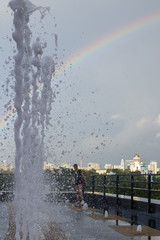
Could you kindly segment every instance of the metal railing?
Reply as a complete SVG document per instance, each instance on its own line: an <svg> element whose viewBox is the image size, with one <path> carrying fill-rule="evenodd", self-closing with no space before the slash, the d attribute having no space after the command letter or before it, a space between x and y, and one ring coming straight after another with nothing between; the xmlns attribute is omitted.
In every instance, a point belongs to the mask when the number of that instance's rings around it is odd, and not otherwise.
<svg viewBox="0 0 160 240"><path fill-rule="evenodd" d="M107 199L107 196L113 194L116 199L117 206L119 203L121 198L128 198L130 201L130 206L133 210L135 203L135 198L141 198L138 200L143 202L144 198L148 205L148 210L150 213L150 210L153 205L153 199L159 200L160 205L160 174L140 174L134 173L126 174L104 175L91 175L86 173L86 178L89 185L85 188L85 192L89 192L92 193L94 199L96 193L103 195L104 200ZM71 178L72 174L68 171L67 174L60 174L56 176L52 171L46 177L46 184L50 184L51 192L54 191L55 187L57 188L59 192L72 191L70 187ZM0 200L4 195L9 194L14 190L15 183L14 185L14 174L0 174ZM57 183L56 184L51 183Z"/></svg>
<svg viewBox="0 0 160 240"><path fill-rule="evenodd" d="M131 204L131 209L135 208L134 207L134 199L137 198L142 199L142 198L146 199L146 200L148 204L148 211L149 213L152 206L152 199L155 199L160 200L160 174L117 174L115 175L93 175L92 178L90 189L93 195L96 193L102 193L104 198L105 199L110 192L111 195L111 193L115 195L116 199L116 203L118 204L121 195L126 195L130 198Z"/></svg>

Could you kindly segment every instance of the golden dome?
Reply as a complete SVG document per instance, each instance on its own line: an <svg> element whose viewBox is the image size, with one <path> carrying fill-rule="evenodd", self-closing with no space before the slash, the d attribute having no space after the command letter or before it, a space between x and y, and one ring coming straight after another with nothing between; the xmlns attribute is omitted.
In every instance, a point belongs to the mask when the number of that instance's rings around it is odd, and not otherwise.
<svg viewBox="0 0 160 240"><path fill-rule="evenodd" d="M137 158L141 157L137 154L135 154L134 157L139 157Z"/></svg>

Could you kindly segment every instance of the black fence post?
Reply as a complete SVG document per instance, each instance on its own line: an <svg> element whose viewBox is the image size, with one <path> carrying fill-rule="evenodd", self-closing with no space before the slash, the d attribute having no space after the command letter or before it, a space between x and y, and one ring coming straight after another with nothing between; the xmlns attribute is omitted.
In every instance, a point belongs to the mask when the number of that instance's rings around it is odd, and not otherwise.
<svg viewBox="0 0 160 240"><path fill-rule="evenodd" d="M92 197L93 203L93 207L95 207L95 198L94 194L95 190L95 176L92 176Z"/></svg>
<svg viewBox="0 0 160 240"><path fill-rule="evenodd" d="M133 209L134 208L133 203L134 189L134 175L131 175L131 209Z"/></svg>
<svg viewBox="0 0 160 240"><path fill-rule="evenodd" d="M152 175L148 174L148 213L150 213L151 209L151 176Z"/></svg>
<svg viewBox="0 0 160 240"><path fill-rule="evenodd" d="M117 175L116 178L116 202L118 206L119 204L119 175Z"/></svg>
<svg viewBox="0 0 160 240"><path fill-rule="evenodd" d="M95 188L95 176L92 176L92 194L94 194Z"/></svg>
<svg viewBox="0 0 160 240"><path fill-rule="evenodd" d="M106 188L106 175L104 175L103 184L103 195L105 201Z"/></svg>

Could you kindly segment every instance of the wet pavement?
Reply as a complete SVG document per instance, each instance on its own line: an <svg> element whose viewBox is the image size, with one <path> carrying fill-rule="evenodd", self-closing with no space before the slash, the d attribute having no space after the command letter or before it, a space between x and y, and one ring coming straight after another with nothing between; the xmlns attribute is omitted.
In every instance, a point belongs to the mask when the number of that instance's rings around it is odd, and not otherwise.
<svg viewBox="0 0 160 240"><path fill-rule="evenodd" d="M153 221L153 227L160 230L159 222L158 213L150 216L144 213L134 211L130 211L126 209L119 209L109 208L109 214L113 214L128 218L128 221L120 220L96 220L87 216L86 214L102 214L102 212L95 212L91 210L89 211L76 211L73 204L62 204L56 205L56 207L54 203L48 203L46 213L52 221L56 221L59 226L65 233L68 240L102 240L106 239L110 240L115 239L122 240L126 239L127 240L149 240L147 239L154 240L159 240L160 236L139 236L127 237L117 232L109 226L129 226L133 224L144 224L144 220L147 219L145 223L152 223L151 218ZM8 228L8 217L7 206L4 202L0 202L0 240L3 240Z"/></svg>
<svg viewBox="0 0 160 240"><path fill-rule="evenodd" d="M128 214L129 220L125 221L117 220L96 220L89 217L85 214L102 214L102 212L96 213L98 212L89 211L85 212L87 211L80 212L72 209L72 205L67 205L69 206L63 206L63 208L64 214L68 216L68 220L64 225L64 222L59 222L59 225L60 223L62 229L67 233L67 236L69 240L74 240L72 239L78 240L82 239L83 240L102 240L106 239L108 240L115 239L121 240L126 239L131 240L135 239L146 240L150 239L155 240L159 240L160 236L152 237L154 236L142 236L126 237L123 235L115 231L110 227L111 225L115 226L119 225L120 226L130 226L131 224L130 217ZM124 208L124 214L121 210L121 213L122 217L127 217L127 210L126 212ZM114 208L109 210L109 214L112 213L116 215L116 212ZM138 222L138 224L143 224L142 222ZM136 216L136 214L134 211L134 216Z"/></svg>
<svg viewBox="0 0 160 240"><path fill-rule="evenodd" d="M2 202L0 202L0 240L4 240L3 239L8 229L8 213L6 204Z"/></svg>

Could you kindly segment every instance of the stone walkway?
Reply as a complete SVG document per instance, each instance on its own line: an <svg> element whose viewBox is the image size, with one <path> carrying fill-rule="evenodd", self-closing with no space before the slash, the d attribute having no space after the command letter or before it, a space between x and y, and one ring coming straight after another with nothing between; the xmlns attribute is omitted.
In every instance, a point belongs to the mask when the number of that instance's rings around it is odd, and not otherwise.
<svg viewBox="0 0 160 240"><path fill-rule="evenodd" d="M67 233L67 236L69 240L104 240L118 240L125 240L123 239L130 240L136 239L143 240L159 240L160 236L154 237L137 236L131 237L127 237L113 230L110 226L117 226L115 225L124 226L128 226L132 225L129 222L120 220L96 220L93 218L87 216L87 214L103 214L95 212L91 211L84 212L73 210L71 205L67 205L69 206L63 206L63 214L68 217L62 221L58 223L60 224L62 229Z"/></svg>
<svg viewBox="0 0 160 240"><path fill-rule="evenodd" d="M160 236L154 236L150 237L146 236L141 236L127 237L117 232L109 226L117 226L115 225L124 226L128 226L132 225L127 221L123 220L105 220L101 219L97 220L86 215L87 214L103 214L98 212L93 212L91 208L90 211L78 211L74 208L73 210L73 205L69 204L60 204L55 206L54 203L49 203L46 212L47 216L49 216L51 220L56 222L59 226L65 233L68 240L105 240L103 239L112 240L149 240L159 240ZM8 218L7 207L5 203L0 202L0 240L3 240L8 228Z"/></svg>
<svg viewBox="0 0 160 240"><path fill-rule="evenodd" d="M6 204L2 202L0 202L0 240L4 240L3 239L8 229L8 214Z"/></svg>

